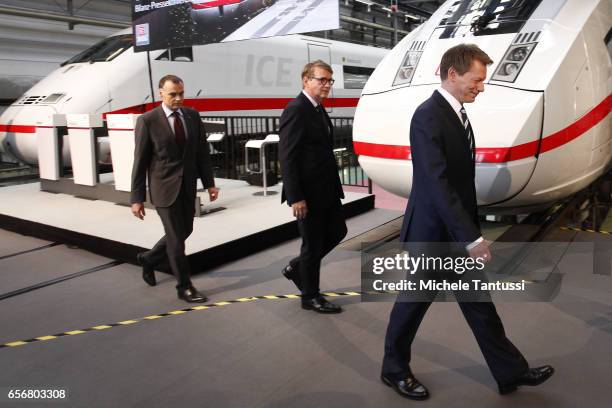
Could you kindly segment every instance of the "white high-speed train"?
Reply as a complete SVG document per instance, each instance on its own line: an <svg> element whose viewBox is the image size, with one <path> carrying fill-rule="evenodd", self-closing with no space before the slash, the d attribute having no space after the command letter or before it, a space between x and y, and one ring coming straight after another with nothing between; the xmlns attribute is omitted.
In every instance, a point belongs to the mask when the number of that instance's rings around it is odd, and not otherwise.
<svg viewBox="0 0 612 408"><path fill-rule="evenodd" d="M361 91L371 73L389 50L299 35L293 35L171 49L140 53L134 53L131 29L126 29L103 40L65 63L29 90L0 116L0 149L26 163L37 164L36 124L42 117L52 113L81 113L94 114L125 113L141 113L153 108L158 102L157 82L163 75L171 73L180 76L185 81L186 97L185 104L196 109L206 116L279 116L286 105L301 89L301 70L308 61L323 59L332 65L336 81L326 105L331 116L352 117ZM99 138L99 158L103 162L108 160L109 148L104 138ZM68 140L66 136L63 146L64 163L70 163Z"/></svg>
<svg viewBox="0 0 612 408"><path fill-rule="evenodd" d="M588 185L609 168L612 152L611 111L612 69L612 0L450 0L443 4L428 21L405 37L384 59L370 78L364 89L355 114L353 131L354 145L361 166L372 179L388 191L408 197L413 174L410 159L409 125L415 109L440 86L439 65L442 54L449 48L460 43L475 43L496 61L488 70L484 93L466 107L476 138L476 188L479 205L486 206L493 212L519 212L529 206L537 206L566 197Z"/></svg>

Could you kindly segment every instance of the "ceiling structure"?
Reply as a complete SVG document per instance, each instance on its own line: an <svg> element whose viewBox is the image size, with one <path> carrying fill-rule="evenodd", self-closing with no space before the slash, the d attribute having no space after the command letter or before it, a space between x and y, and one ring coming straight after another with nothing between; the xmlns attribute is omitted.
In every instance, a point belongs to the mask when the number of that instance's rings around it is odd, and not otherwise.
<svg viewBox="0 0 612 408"><path fill-rule="evenodd" d="M429 18L432 13L446 0L417 1L411 0L339 0L340 8L340 29L319 33L313 33L314 35L332 39L388 48L392 47L417 26Z"/></svg>
<svg viewBox="0 0 612 408"><path fill-rule="evenodd" d="M420 13L419 12L427 13L430 15L442 4L447 0L432 0L428 1L416 0L397 0L398 6L400 10L404 10L408 12Z"/></svg>
<svg viewBox="0 0 612 408"><path fill-rule="evenodd" d="M410 31L429 17L444 0L339 0L341 29L315 33L314 35L327 38L389 48L393 46ZM1 0L0 5L0 15L10 15L31 18L37 18L65 22L67 29L72 30L77 24L116 28L129 26L131 17L131 0Z"/></svg>

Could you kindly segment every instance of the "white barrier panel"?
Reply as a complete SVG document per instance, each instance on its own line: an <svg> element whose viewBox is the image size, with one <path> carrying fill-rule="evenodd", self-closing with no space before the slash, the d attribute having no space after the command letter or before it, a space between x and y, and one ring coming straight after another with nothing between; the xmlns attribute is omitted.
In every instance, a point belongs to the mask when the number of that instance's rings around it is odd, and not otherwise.
<svg viewBox="0 0 612 408"><path fill-rule="evenodd" d="M77 114L67 114L67 122L74 183L83 185L94 186L98 183L97 175L96 148L93 128L102 127L103 123L101 115Z"/></svg>
<svg viewBox="0 0 612 408"><path fill-rule="evenodd" d="M279 134L268 134L265 139L259 140L248 140L245 146L245 168L248 173L261 173L263 178L262 181L263 187L263 191L254 193L253 195L261 195L265 196L277 194L276 190L268 192L267 185L267 178L265 147L269 144L279 144ZM248 166L249 162L248 157L248 148L259 149L260 169L259 171L255 171L249 170Z"/></svg>
<svg viewBox="0 0 612 408"><path fill-rule="evenodd" d="M61 156L59 139L57 126L66 126L66 116L62 114L48 114L36 121L36 130L38 157L39 173L41 179L54 180L59 180L61 172L60 164L61 162L60 158Z"/></svg>
<svg viewBox="0 0 612 408"><path fill-rule="evenodd" d="M115 185L116 190L131 192L131 175L134 157L135 139L134 132L135 124L139 114L111 114L107 116L107 125L109 132L109 137Z"/></svg>

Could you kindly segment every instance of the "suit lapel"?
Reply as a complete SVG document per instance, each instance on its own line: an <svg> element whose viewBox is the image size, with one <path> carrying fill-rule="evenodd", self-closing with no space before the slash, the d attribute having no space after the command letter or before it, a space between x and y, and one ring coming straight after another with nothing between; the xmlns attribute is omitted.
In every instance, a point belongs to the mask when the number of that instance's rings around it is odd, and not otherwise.
<svg viewBox="0 0 612 408"><path fill-rule="evenodd" d="M316 108L309 99L305 96L302 91L298 96L305 108L309 111L311 116L313 120L317 121L323 125L324 129L327 129L327 135L329 136L330 140L333 139L333 128L331 120L328 115L324 107L323 108L323 115L325 119L321 120L321 115Z"/></svg>
<svg viewBox="0 0 612 408"><path fill-rule="evenodd" d="M323 108L324 117L325 117L326 124L329 130L329 134L333 141L333 125L331 120L325 108Z"/></svg>
<svg viewBox="0 0 612 408"><path fill-rule="evenodd" d="M170 139L174 140L174 135L173 131L170 126L168 119L161 105L157 108L158 112L158 118L162 127L164 127L165 131L164 133L168 134Z"/></svg>
<svg viewBox="0 0 612 408"><path fill-rule="evenodd" d="M165 138L168 145L175 151L177 156L180 156L180 150L176 141L174 133L170 126L168 119L161 105L157 108L158 110L158 118L160 125L165 131L160 132ZM183 149L183 157L185 152L186 149Z"/></svg>
<svg viewBox="0 0 612 408"><path fill-rule="evenodd" d="M471 148L471 144L470 147L472 160L475 164L476 155L475 140L475 135L470 122L468 122L468 128L474 143L473 149Z"/></svg>
<svg viewBox="0 0 612 408"><path fill-rule="evenodd" d="M452 118L451 122L453 123L457 131L465 133L465 129L462 123L457 114L452 107L444 97L436 90L434 93L434 97L437 102L444 111L448 117Z"/></svg>
<svg viewBox="0 0 612 408"><path fill-rule="evenodd" d="M473 153L470 148L467 132L457 114L452 107L444 97L436 90L432 96L443 110L445 115L449 118L455 129L455 131L458 135L458 137L462 137L463 143L471 159L474 157ZM472 129L470 124L470 129L472 132L472 137L475 137Z"/></svg>
<svg viewBox="0 0 612 408"><path fill-rule="evenodd" d="M183 118L185 123L186 131L187 132L186 137L185 146L183 150L183 159L186 155L188 150L194 150L190 147L194 144L197 144L199 133L199 123L200 119L198 114L197 119L196 118L191 111L181 108L181 112L183 113Z"/></svg>
<svg viewBox="0 0 612 408"><path fill-rule="evenodd" d="M193 124L191 119L190 112L187 111L183 109L181 109L181 113L182 113L186 128L186 143L190 143L189 141L194 133Z"/></svg>

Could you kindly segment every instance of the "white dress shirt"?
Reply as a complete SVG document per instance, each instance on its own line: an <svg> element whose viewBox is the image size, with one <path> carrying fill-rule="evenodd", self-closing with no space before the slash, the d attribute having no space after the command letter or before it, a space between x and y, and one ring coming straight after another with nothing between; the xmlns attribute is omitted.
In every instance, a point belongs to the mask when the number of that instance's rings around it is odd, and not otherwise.
<svg viewBox="0 0 612 408"><path fill-rule="evenodd" d="M460 110L461 110L462 106L462 104L452 95L446 90L444 88L440 87L439 89L438 87L438 92L446 99L456 113L461 122L463 122Z"/></svg>
<svg viewBox="0 0 612 408"><path fill-rule="evenodd" d="M315 102L317 101L309 95L305 90L302 90L302 93L308 98L315 108L320 105L318 104L320 103Z"/></svg>
<svg viewBox="0 0 612 408"><path fill-rule="evenodd" d="M175 112L169 108L162 102L162 108L164 112L169 123L171 129L174 134L174 126L175 116L171 115ZM183 112L182 113L181 109L177 109L178 114L181 119L186 139L189 137L187 128Z"/></svg>
<svg viewBox="0 0 612 408"><path fill-rule="evenodd" d="M326 109L322 106L323 105L318 103L304 90L302 90L302 93L306 96L316 109L320 106L321 106L321 109ZM328 125L328 132L331 132L331 128L330 130Z"/></svg>

